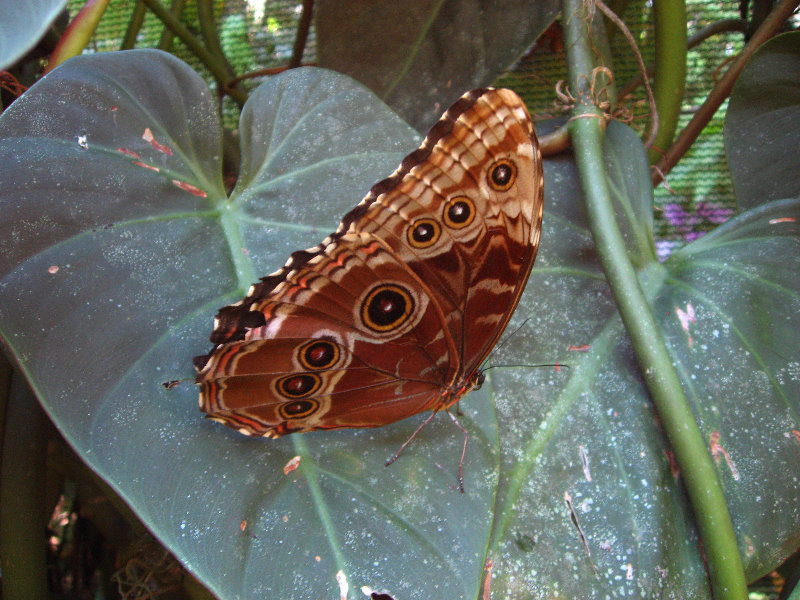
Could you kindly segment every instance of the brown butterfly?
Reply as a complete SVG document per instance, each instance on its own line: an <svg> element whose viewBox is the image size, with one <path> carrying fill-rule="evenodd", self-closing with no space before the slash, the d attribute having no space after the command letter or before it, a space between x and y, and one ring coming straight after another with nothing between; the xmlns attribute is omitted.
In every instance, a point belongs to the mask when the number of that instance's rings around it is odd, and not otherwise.
<svg viewBox="0 0 800 600"><path fill-rule="evenodd" d="M419 149L407 156L392 176L376 184L359 204L345 216L337 230L316 247L294 252L284 267L252 286L244 300L219 310L210 339L216 345L208 355L195 358L200 407L210 417L244 434L276 438L286 434L322 429L378 427L429 410L446 410L483 382L481 366L505 328L524 289L538 249L541 230L543 199L542 161L532 121L521 99L511 90L489 88L465 93L430 131Z"/></svg>

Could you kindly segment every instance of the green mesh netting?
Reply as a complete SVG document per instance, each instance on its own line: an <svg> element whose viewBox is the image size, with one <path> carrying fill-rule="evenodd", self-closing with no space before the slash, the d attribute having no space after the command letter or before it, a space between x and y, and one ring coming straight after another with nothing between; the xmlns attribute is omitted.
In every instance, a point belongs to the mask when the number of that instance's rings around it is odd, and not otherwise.
<svg viewBox="0 0 800 600"><path fill-rule="evenodd" d="M722 132L726 103L708 125L690 151L668 176L669 189L661 185L656 191L655 232L659 257L664 258L674 249L699 236L730 217L736 209L725 157ZM302 4L296 0L218 0L215 4L221 44L236 74L287 64L291 56ZM540 39L512 70L502 76L496 83L518 90L534 115L552 115L555 84L566 77L566 63L562 40L556 27ZM713 86L717 69L742 48L744 41L741 32L729 31L712 37L689 51L685 99L678 129L684 127ZM127 0L114 0L104 16L89 51L118 50L130 23L136 4ZM690 36L712 22L739 17L739 0L686 0ZM653 62L652 12L650 0L638 0L629 3L622 17L636 39L646 63ZM637 75L636 65L626 40L607 23L611 37L615 81L620 89ZM165 27L148 11L136 38L136 47L160 47ZM205 76L214 88L213 78L176 37L170 50ZM238 109L227 98L222 107L226 127L236 128ZM187 3L182 20L199 36L195 3ZM316 54L313 26L303 56L303 62L314 62ZM83 0L71 0L67 5L72 17L83 7ZM645 96L640 86L628 102L630 106ZM632 125L641 129L647 125L646 118L637 118ZM261 80L257 78L245 81L246 88L253 89ZM635 114L644 114L640 107Z"/></svg>
<svg viewBox="0 0 800 600"><path fill-rule="evenodd" d="M295 34L301 14L302 3L290 0L215 0L214 11L218 23L220 43L235 73L242 74L270 67L286 65L292 56ZM208 81L212 89L216 91L215 79L177 37L172 36L157 17L149 11L145 11L145 18L135 38L135 48L161 48L171 52L189 64ZM129 0L112 0L99 25L87 52L119 50L129 28L137 3ZM202 39L197 19L197 5L189 1L183 10L181 20L198 38ZM226 97L223 104L223 122L226 128L237 128L239 109ZM303 62L314 62L316 54L316 41L312 26L304 51ZM67 7L71 17L75 16L85 4L85 0L69 0ZM242 82L248 92L256 87L264 78L254 78ZM163 46L162 36L168 36L171 46Z"/></svg>
<svg viewBox="0 0 800 600"><path fill-rule="evenodd" d="M669 187L659 186L655 191L655 230L657 251L661 260L678 247L710 230L734 214L735 203L724 151L722 131L727 101L706 127L690 151L672 171L667 180ZM543 37L529 54L522 58L514 69L499 79L498 84L513 88L521 93L532 113L541 115L556 114L553 103L555 86L558 81L567 79L565 54L560 32L556 29ZM744 46L743 35L735 30L713 36L688 52L686 91L678 127L679 132L686 124L714 86L716 70ZM629 3L622 17L635 39L646 64L652 64L654 51L651 2L640 1ZM686 0L690 36L711 23L739 17L739 1L733 0L710 2L706 0ZM639 73L630 47L622 35L612 30L613 26L607 21L614 60L614 80L620 90ZM638 117L631 125L641 131L649 124L642 109L633 110ZM626 103L630 108L645 97L643 87L638 87Z"/></svg>

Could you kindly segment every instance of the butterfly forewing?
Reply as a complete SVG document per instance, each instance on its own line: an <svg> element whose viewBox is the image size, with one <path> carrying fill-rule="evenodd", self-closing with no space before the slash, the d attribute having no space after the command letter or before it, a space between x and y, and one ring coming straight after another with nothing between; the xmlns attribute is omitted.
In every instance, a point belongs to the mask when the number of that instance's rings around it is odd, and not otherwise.
<svg viewBox="0 0 800 600"><path fill-rule="evenodd" d="M217 345L208 356L198 358L201 408L211 416L244 433L274 437L297 431L343 427L381 426L426 410L438 410L454 403L474 380L475 373L503 331L522 293L538 248L543 205L542 162L531 120L519 96L508 90L483 89L466 93L434 126L419 149L407 157L390 177L376 184L358 206L345 215L339 228L316 248L295 252L284 267L253 286L244 301L221 309L212 339Z"/></svg>

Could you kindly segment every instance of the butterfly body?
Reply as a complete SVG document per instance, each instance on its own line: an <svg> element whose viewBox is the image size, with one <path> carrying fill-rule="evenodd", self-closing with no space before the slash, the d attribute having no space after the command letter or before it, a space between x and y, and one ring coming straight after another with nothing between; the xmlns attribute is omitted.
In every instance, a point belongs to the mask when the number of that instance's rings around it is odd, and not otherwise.
<svg viewBox="0 0 800 600"><path fill-rule="evenodd" d="M345 215L338 229L316 247L293 253L284 267L253 285L244 300L219 310L211 338L216 347L206 356L196 358L201 409L213 418L248 435L272 437L318 429L382 426L424 411L446 409L484 381L480 366L500 337L523 291L538 248L542 214L542 166L532 122L521 100L510 90L481 89L465 94L435 125L418 150L407 156L392 176L376 184L355 208Z"/></svg>

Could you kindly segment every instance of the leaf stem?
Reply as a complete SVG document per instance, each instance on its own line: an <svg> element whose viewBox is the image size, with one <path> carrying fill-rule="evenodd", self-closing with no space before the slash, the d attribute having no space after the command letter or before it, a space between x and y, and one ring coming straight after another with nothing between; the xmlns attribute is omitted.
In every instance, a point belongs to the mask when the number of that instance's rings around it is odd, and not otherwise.
<svg viewBox="0 0 800 600"><path fill-rule="evenodd" d="M45 71L45 75L70 58L79 55L88 45L109 3L109 0L88 0L80 11L71 22L59 40L49 59Z"/></svg>
<svg viewBox="0 0 800 600"><path fill-rule="evenodd" d="M147 6L203 63L209 70L218 82L228 82L230 75L226 62L213 54L189 31L187 27L174 16L172 12L163 5L160 0L142 0ZM247 95L242 89L226 87L227 92L233 100L242 106L247 99Z"/></svg>
<svg viewBox="0 0 800 600"><path fill-rule="evenodd" d="M303 0L302 7L302 11L296 34L292 55L287 68L298 68L302 63L302 59L311 25L312 20L314 0Z"/></svg>
<svg viewBox="0 0 800 600"><path fill-rule="evenodd" d="M592 104L588 80L594 64L590 34L591 18L586 14L582 0L564 0L562 14L569 15L565 22L565 38L571 90L577 99L570 127L576 160L586 198L586 205L590 225L603 267L643 372L644 377L679 465L705 549L712 588L717 600L740 600L748 597L743 568L731 520L714 464L685 394L656 321L625 250L625 245L616 221L602 158L603 119L601 111Z"/></svg>
<svg viewBox="0 0 800 600"><path fill-rule="evenodd" d="M701 29L687 39L687 49L692 49L712 37L721 33L730 32L738 32L745 33L748 24L742 19L724 19L713 23ZM620 97L624 97L632 94L634 90L643 84L643 76L641 73L625 84L620 93ZM649 64L646 71L648 77L652 77L655 72L655 64Z"/></svg>
<svg viewBox="0 0 800 600"><path fill-rule="evenodd" d="M775 7L725 73L715 86L705 101L695 113L690 121L680 133L674 143L664 154L653 171L653 184L657 185L685 153L698 137L705 126L711 119L719 107L729 95L738 77L752 54L764 43L777 32L787 19L792 15L800 0L785 0Z"/></svg>
<svg viewBox="0 0 800 600"><path fill-rule="evenodd" d="M2 560L2 595L6 598L31 599L48 597L46 559L44 537L47 514L46 510L45 475L48 419L21 375L17 372L13 374L6 418L2 467L0 471L0 556Z"/></svg>
<svg viewBox="0 0 800 600"><path fill-rule="evenodd" d="M136 40L144 22L146 11L145 5L139 0L135 5L122 41L120 45L120 50L128 50L135 47Z"/></svg>
<svg viewBox="0 0 800 600"><path fill-rule="evenodd" d="M205 43L206 48L213 54L222 65L225 76L223 79L218 79L219 84L223 84L234 76L234 73L226 58L222 48L217 30L217 24L214 15L214 9L212 0L197 0L198 20L201 34Z"/></svg>
<svg viewBox="0 0 800 600"><path fill-rule="evenodd" d="M651 110L650 122L651 120L650 131L645 146L650 149L659 129L659 124L658 120L659 114L650 84L649 80L646 76L646 68L644 64L642 56L630 31L622 20L601 0L592 0L595 4L604 14L622 33L630 45L640 72L643 78L643 83L647 93L647 97ZM600 64L610 67L611 62L604 57L601 57ZM594 35L595 42L597 40L597 31ZM615 96L612 106L617 103ZM594 20L601 22L603 20Z"/></svg>
<svg viewBox="0 0 800 600"><path fill-rule="evenodd" d="M2 465L2 449L4 445L4 437L6 433L5 425L11 385L11 381L13 369L11 364L4 354L0 353L0 465Z"/></svg>
<svg viewBox="0 0 800 600"><path fill-rule="evenodd" d="M158 49L168 52L172 51L174 37L174 33L169 28L165 26L158 45ZM170 11L175 18L179 20L182 18L185 7L185 0L171 0Z"/></svg>
<svg viewBox="0 0 800 600"><path fill-rule="evenodd" d="M655 64L654 94L658 117L658 130L651 146L648 151L648 157L650 164L656 163L662 154L657 148L667 148L672 141L677 126L684 94L686 71L687 43L686 8L684 0L655 0L654 7Z"/></svg>

